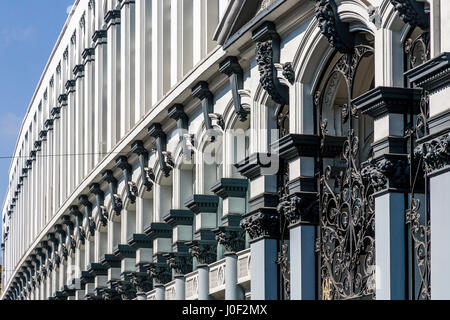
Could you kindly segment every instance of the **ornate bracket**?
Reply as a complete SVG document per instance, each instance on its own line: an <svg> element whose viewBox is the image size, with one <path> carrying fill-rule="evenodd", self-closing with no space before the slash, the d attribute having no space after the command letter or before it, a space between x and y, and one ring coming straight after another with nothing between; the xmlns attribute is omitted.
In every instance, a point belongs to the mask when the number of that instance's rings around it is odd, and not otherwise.
<svg viewBox="0 0 450 320"><path fill-rule="evenodd" d="M59 243L57 238L56 238L54 233L50 233L46 235L48 240L51 244L51 262L54 267L58 268L60 264L61 260L59 255L58 254L58 247Z"/></svg>
<svg viewBox="0 0 450 320"><path fill-rule="evenodd" d="M68 255L68 251L66 245L66 233L63 228L63 226L58 224L59 225L55 225L55 232L59 239L58 240L59 243L57 251L59 254L60 259L68 260L67 259Z"/></svg>
<svg viewBox="0 0 450 320"><path fill-rule="evenodd" d="M153 289L153 283L152 279L148 273L146 272L135 272L130 274L130 280L136 289L136 294L139 295L145 294Z"/></svg>
<svg viewBox="0 0 450 320"><path fill-rule="evenodd" d="M349 29L349 24L341 22L338 12L337 4L335 0L316 0L315 9L315 15L318 21L322 35L326 37L332 47L333 47L341 53L349 53L353 52L354 44L354 38Z"/></svg>
<svg viewBox="0 0 450 320"><path fill-rule="evenodd" d="M267 21L257 29L253 31L252 40L256 42L256 59L259 67L260 79L260 84L267 92L276 103L283 105L289 104L289 88L281 84L278 78L277 70L275 64L280 63L280 38L276 30L275 23ZM284 70L288 78L292 72L292 68L288 71L290 64L285 64L286 70Z"/></svg>
<svg viewBox="0 0 450 320"><path fill-rule="evenodd" d="M86 234L83 227L83 216L81 212L79 211L79 207L74 205L75 206L71 206L70 210L70 214L75 218L75 227L74 236L76 240L77 243L84 244L86 238Z"/></svg>
<svg viewBox="0 0 450 320"><path fill-rule="evenodd" d="M214 113L214 109L213 105L214 101L214 97L212 93L209 89L208 83L204 81L200 81L199 83L192 88L192 96L201 100L204 119L206 131L210 138L211 142L215 141L216 137L213 127L212 122L212 117L216 118L218 122L219 126L223 127L223 120L220 115Z"/></svg>
<svg viewBox="0 0 450 320"><path fill-rule="evenodd" d="M233 98L233 102L236 114L238 115L241 122L245 122L247 119L248 113L243 107L241 103L241 97L238 91L244 89L243 78L243 71L236 56L230 56L223 61L219 66L219 71L225 74L229 77L229 81L232 92Z"/></svg>
<svg viewBox="0 0 450 320"><path fill-rule="evenodd" d="M265 238L279 238L279 227L280 221L278 213L275 209L267 208L261 208L256 211L245 215L244 216L240 224L241 228L245 229L249 234L250 238L254 241Z"/></svg>
<svg viewBox="0 0 450 320"><path fill-rule="evenodd" d="M290 227L294 226L298 224L308 224L317 225L318 221L319 213L319 196L317 192L304 192L298 192L291 195L288 194L280 200L280 202L277 207L277 211L288 221Z"/></svg>
<svg viewBox="0 0 450 320"><path fill-rule="evenodd" d="M95 234L96 228L96 224L93 218L92 217L92 203L91 203L86 195L81 195L78 200L80 204L84 206L84 211L83 228L86 232L87 237L93 237Z"/></svg>
<svg viewBox="0 0 450 320"><path fill-rule="evenodd" d="M172 252L170 253L164 254L164 258L165 257L170 268L174 270L176 275L184 275L189 273L192 272L192 266L193 268L192 260L192 256L187 252Z"/></svg>
<svg viewBox="0 0 450 320"><path fill-rule="evenodd" d="M151 191L153 187L153 183L155 179L152 169L148 168L148 152L144 146L144 145L143 141L139 140L137 140L132 144L131 149L132 152L138 155L139 159L139 162L141 170L141 175L143 184L146 188L147 192Z"/></svg>
<svg viewBox="0 0 450 320"><path fill-rule="evenodd" d="M160 168L162 172L165 177L169 177L171 172L174 167L174 164L170 153L166 151L167 145L167 137L165 133L162 129L161 123L155 123L149 128L148 132L150 136L156 139L156 146L158 154L160 164Z"/></svg>
<svg viewBox="0 0 450 320"><path fill-rule="evenodd" d="M76 246L76 241L74 235L74 223L71 221L70 216L66 215L62 217L62 222L66 227L66 236L65 245L68 251L68 254L70 255L75 252Z"/></svg>
<svg viewBox="0 0 450 320"><path fill-rule="evenodd" d="M133 205L136 201L136 199L138 191L136 184L132 181L132 168L130 164L128 162L128 158L125 156L120 156L116 161L116 166L122 170L124 174L125 184L125 186L127 194L129 200Z"/></svg>
<svg viewBox="0 0 450 320"><path fill-rule="evenodd" d="M102 227L106 227L108 222L108 214L105 206L104 205L104 193L100 187L100 184L96 183L94 183L89 187L89 191L96 196L96 203L97 213L94 219L95 220L96 228L97 230L101 228ZM114 198L113 194L111 193L111 194L113 196L113 200ZM113 207L114 209L114 204Z"/></svg>
<svg viewBox="0 0 450 320"><path fill-rule="evenodd" d="M214 240L193 240L195 241L185 243L189 249L189 253L196 258L200 265L208 265L216 261L217 257L217 242Z"/></svg>
<svg viewBox="0 0 450 320"><path fill-rule="evenodd" d="M171 281L172 274L171 273L169 266L165 263L160 262L158 263L151 263L146 266L148 271L148 274L154 279L157 284L163 285Z"/></svg>
<svg viewBox="0 0 450 320"><path fill-rule="evenodd" d="M379 192L390 189L401 190L408 190L409 186L409 173L410 167L408 161L407 156L395 155L395 156L387 154L378 159L371 159L362 165L361 175L363 179L368 180L373 187L375 192Z"/></svg>
<svg viewBox="0 0 450 320"><path fill-rule="evenodd" d="M192 150L189 149L186 139L186 134L188 134L188 117L184 110L184 106L180 104L175 104L168 110L168 114L170 118L175 120L177 123L177 129L179 133L179 139L184 157L189 160L192 156Z"/></svg>
<svg viewBox="0 0 450 320"><path fill-rule="evenodd" d="M216 235L216 239L218 243L224 246L227 252L234 253L241 251L245 248L245 230L239 227L223 226L213 230Z"/></svg>
<svg viewBox="0 0 450 320"><path fill-rule="evenodd" d="M120 216L121 212L123 209L123 205L122 200L117 192L118 187L117 184L118 183L111 170L107 170L102 174L102 179L106 181L109 185L109 191L111 196L111 200L112 210L115 212L116 216ZM97 206L100 202L100 207L103 211L103 216L107 219L108 215L105 208L104 203L104 193L99 195L100 198L97 197Z"/></svg>
<svg viewBox="0 0 450 320"><path fill-rule="evenodd" d="M394 7L396 11L398 11L400 18L406 23L410 24L413 28L417 26L424 30L428 30L430 21L429 12L425 12L425 3L414 0L389 0Z"/></svg>
<svg viewBox="0 0 450 320"><path fill-rule="evenodd" d="M41 244L42 249L45 250L45 259L41 265L41 271L44 275L45 276L53 270L53 265L51 259L51 255L52 253L51 248L47 241L42 241Z"/></svg>
<svg viewBox="0 0 450 320"><path fill-rule="evenodd" d="M417 147L414 151L414 156L417 158L423 158L423 163L424 169L428 174L432 174L440 171L447 168L450 164L450 133L445 133L426 142Z"/></svg>

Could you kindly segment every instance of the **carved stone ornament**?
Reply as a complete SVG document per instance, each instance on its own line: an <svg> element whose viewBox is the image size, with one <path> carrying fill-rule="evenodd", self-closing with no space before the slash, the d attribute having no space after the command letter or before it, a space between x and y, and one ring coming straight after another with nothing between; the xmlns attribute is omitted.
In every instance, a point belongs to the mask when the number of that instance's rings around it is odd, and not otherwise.
<svg viewBox="0 0 450 320"><path fill-rule="evenodd" d="M361 173L363 179L368 180L373 187L375 192L379 192L389 188L402 189L406 189L409 184L409 171L410 167L406 158L383 158L380 160L370 160L362 165L363 167Z"/></svg>
<svg viewBox="0 0 450 320"><path fill-rule="evenodd" d="M425 6L424 2L420 2L415 0L389 0L394 7L396 11L398 11L400 17L405 23L409 23L413 27L419 26L423 30L427 30L429 27L429 13L425 13Z"/></svg>
<svg viewBox="0 0 450 320"><path fill-rule="evenodd" d="M217 255L217 241L200 240L196 240L185 244L189 247L189 252L192 256L196 258L200 265L208 265L216 261Z"/></svg>
<svg viewBox="0 0 450 320"><path fill-rule="evenodd" d="M333 47L341 53L350 53L353 51L354 41L352 34L350 33L348 24L342 22L339 17L336 1L334 0L316 0L315 9L315 14L319 24L319 27L323 36L325 36L331 45Z"/></svg>
<svg viewBox="0 0 450 320"><path fill-rule="evenodd" d="M218 229L214 230L218 243L224 246L227 252L237 253L245 248L245 230L239 227L219 227Z"/></svg>
<svg viewBox="0 0 450 320"><path fill-rule="evenodd" d="M276 210L272 209L266 209L262 208L257 211L244 216L240 224L241 228L245 229L249 234L250 238L253 240L257 240L261 238L277 238L279 234L279 216Z"/></svg>
<svg viewBox="0 0 450 320"><path fill-rule="evenodd" d="M163 285L171 281L171 277L172 275L169 266L165 263L150 263L147 267L149 275L154 279L157 284L159 284Z"/></svg>
<svg viewBox="0 0 450 320"><path fill-rule="evenodd" d="M141 170L141 176L143 185L146 187L146 191L149 192L152 190L153 186L154 177L153 176L153 180L148 173L149 168L148 167L148 152L144 145L143 141L139 140L136 140L132 145L131 149L133 153L137 154L139 158L139 162Z"/></svg>
<svg viewBox="0 0 450 320"><path fill-rule="evenodd" d="M256 43L256 62L257 60L260 76L260 84L277 104L285 105L289 103L289 91L287 87L282 85L279 81L277 71L274 64L280 62L280 38L273 23L269 21L267 21L260 27L253 32L252 38ZM285 64L284 74L286 78L293 78L293 69L289 70L289 64Z"/></svg>
<svg viewBox="0 0 450 320"><path fill-rule="evenodd" d="M122 281L118 281L117 290L123 300L131 300L135 299L137 295L136 294L137 292L135 287L133 283L128 280L120 280Z"/></svg>
<svg viewBox="0 0 450 320"><path fill-rule="evenodd" d="M304 224L318 224L319 208L319 201L318 194L314 192L300 192L292 195L288 194L280 200L280 202L277 207L277 211L282 215L283 215L288 222L290 226L295 225L299 223Z"/></svg>
<svg viewBox="0 0 450 320"><path fill-rule="evenodd" d="M153 288L153 282L151 277L148 273L144 272L134 272L130 274L130 280L133 284L136 289L136 294L143 294L152 290Z"/></svg>
<svg viewBox="0 0 450 320"><path fill-rule="evenodd" d="M165 255L165 256L167 260L167 264L174 270L177 275L184 275L191 272L192 270L192 259L191 255L187 252L173 252Z"/></svg>
<svg viewBox="0 0 450 320"><path fill-rule="evenodd" d="M417 159L422 157L425 171L429 174L434 173L449 166L450 164L450 132L445 134L428 141L417 147L414 151L414 155Z"/></svg>

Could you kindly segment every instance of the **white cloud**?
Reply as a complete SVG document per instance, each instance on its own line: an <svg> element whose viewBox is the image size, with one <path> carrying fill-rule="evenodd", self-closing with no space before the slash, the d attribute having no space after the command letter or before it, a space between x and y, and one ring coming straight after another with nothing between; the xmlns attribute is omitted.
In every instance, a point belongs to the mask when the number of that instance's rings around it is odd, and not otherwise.
<svg viewBox="0 0 450 320"><path fill-rule="evenodd" d="M0 29L0 44L4 46L8 46L11 42L20 42L25 41L33 37L36 31L34 27L30 26L29 27L21 28L4 28Z"/></svg>
<svg viewBox="0 0 450 320"><path fill-rule="evenodd" d="M22 124L23 117L17 115L11 112L5 112L7 113L0 114L0 134L1 134L10 138L17 138L20 129Z"/></svg>

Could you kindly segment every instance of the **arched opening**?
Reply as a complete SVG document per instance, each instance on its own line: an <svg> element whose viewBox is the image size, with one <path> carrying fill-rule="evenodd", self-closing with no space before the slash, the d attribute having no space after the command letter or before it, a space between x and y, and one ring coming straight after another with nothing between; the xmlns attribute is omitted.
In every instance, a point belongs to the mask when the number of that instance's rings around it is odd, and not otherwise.
<svg viewBox="0 0 450 320"><path fill-rule="evenodd" d="M355 46L351 53L341 54L335 51L323 69L315 96L315 103L319 132L321 139L321 156L317 160L316 165L320 178L319 186L320 196L320 208L318 233L320 238L318 264L319 298L326 300L357 299L373 299L375 292L375 260L374 215L373 189L363 180L361 173L361 164L372 156L373 130L373 120L367 116L360 114L352 100L374 87L374 37L366 32L354 32Z"/></svg>

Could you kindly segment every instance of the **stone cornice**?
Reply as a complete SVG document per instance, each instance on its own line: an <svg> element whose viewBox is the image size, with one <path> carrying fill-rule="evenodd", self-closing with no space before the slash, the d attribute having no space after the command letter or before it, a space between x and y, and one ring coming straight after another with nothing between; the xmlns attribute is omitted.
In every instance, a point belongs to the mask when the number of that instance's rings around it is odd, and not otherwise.
<svg viewBox="0 0 450 320"><path fill-rule="evenodd" d="M88 265L87 270L92 277L101 276L107 276L108 274L107 268L103 265L99 263L92 263Z"/></svg>
<svg viewBox="0 0 450 320"><path fill-rule="evenodd" d="M420 65L415 68L408 71L405 74L409 81L418 87L420 87L432 93L437 90L447 85L450 81L450 53L446 52Z"/></svg>
<svg viewBox="0 0 450 320"><path fill-rule="evenodd" d="M172 237L172 233L173 231L171 226L166 223L151 223L150 226L145 229L145 234L152 240L159 238L170 238Z"/></svg>
<svg viewBox="0 0 450 320"><path fill-rule="evenodd" d="M420 111L420 104L422 93L420 89L385 87L380 86L375 88L360 96L352 100L352 103L360 110L362 114L367 114L373 118L377 118L389 114L406 114L411 112L417 115Z"/></svg>
<svg viewBox="0 0 450 320"><path fill-rule="evenodd" d="M164 221L169 225L173 227L180 226L178 225L182 225L193 226L194 214L192 211L188 210L175 210L173 209L168 212L170 213L164 217Z"/></svg>
<svg viewBox="0 0 450 320"><path fill-rule="evenodd" d="M121 258L115 255L110 254L106 254L100 258L100 263L108 269L113 268L120 268L121 266Z"/></svg>
<svg viewBox="0 0 450 320"><path fill-rule="evenodd" d="M216 182L210 189L214 193L223 199L231 197L238 198L246 198L249 182L247 179L229 178L222 178Z"/></svg>
<svg viewBox="0 0 450 320"><path fill-rule="evenodd" d="M248 157L234 165L240 174L249 179L252 180L264 174L266 169L270 170L273 166L278 169L279 160L278 157L272 156L271 154L259 153L253 153ZM269 171L270 174L274 174L277 172L273 172Z"/></svg>
<svg viewBox="0 0 450 320"><path fill-rule="evenodd" d="M127 241L130 246L136 249L147 248L151 248L153 247L153 243L152 239L148 236L144 234L133 234Z"/></svg>
<svg viewBox="0 0 450 320"><path fill-rule="evenodd" d="M185 202L185 206L192 211L197 214L200 213L208 212L209 213L213 213L217 212L217 210L219 202L219 197L214 195L206 195L196 194L192 196Z"/></svg>
<svg viewBox="0 0 450 320"><path fill-rule="evenodd" d="M119 244L118 246L113 249L113 254L121 259L132 258L136 258L136 249L133 247L129 245L127 245Z"/></svg>

